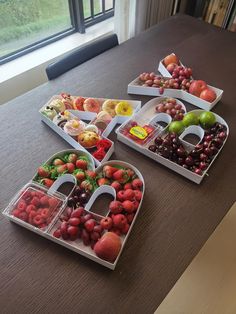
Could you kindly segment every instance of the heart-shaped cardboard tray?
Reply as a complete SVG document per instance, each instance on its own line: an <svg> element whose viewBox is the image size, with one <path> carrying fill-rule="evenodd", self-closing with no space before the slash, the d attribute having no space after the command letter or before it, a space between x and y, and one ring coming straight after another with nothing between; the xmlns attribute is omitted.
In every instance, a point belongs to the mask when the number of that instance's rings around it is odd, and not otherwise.
<svg viewBox="0 0 236 314"><path fill-rule="evenodd" d="M165 88L162 94L160 93L159 88L155 87L143 86L144 81L143 83L138 76L133 81L128 84L128 91L127 89L128 94L144 95L151 96L161 96L177 98L181 99L190 103L196 106L205 110L211 110L221 99L223 94L223 90L212 86L206 85L215 92L217 97L213 102L209 102L194 95L193 95L186 91L181 89L175 89ZM162 59L159 63L158 70L161 75L165 78L171 78L172 76L165 66ZM180 61L180 63L185 69L185 67Z"/></svg>
<svg viewBox="0 0 236 314"><path fill-rule="evenodd" d="M36 233L70 249L98 263L111 269L115 268L141 207L145 187L144 180L140 172L135 167L128 163L116 160L105 162L95 169L94 160L87 152L71 149L55 154L47 160L41 168L50 173L50 175L39 170L32 180L21 189L13 198L3 213L10 220ZM91 207L95 203L97 198L105 194L109 194L115 199L110 204L105 216L91 211ZM74 175L61 172L55 176L55 169L59 170L58 159L64 163L69 162L73 155L74 173L84 174L84 178L76 179ZM83 167L76 171L77 166ZM63 193L57 190L63 189ZM108 221L108 225L103 223Z"/></svg>
<svg viewBox="0 0 236 314"><path fill-rule="evenodd" d="M109 159L114 151L114 144L111 140L107 139L108 136L115 126L124 122L132 116L132 114L138 111L141 107L141 101L112 99L84 97L85 96L72 96L66 93L61 93L63 94L53 96L39 111L41 119L44 122L65 140L74 148L79 150L83 150L91 154L93 157L97 166ZM95 131L98 137L96 142L90 146L82 145L82 141L79 142L78 135L73 136L73 133L65 129L65 123L69 121L77 121L81 124L77 123L77 127L82 129L77 132L83 133L83 131ZM83 111L83 104L81 106L81 98L83 102L88 99L96 104L99 104L100 111L98 113L90 111ZM119 114L115 113L115 109L112 107L119 103L123 103L124 107L128 103L132 111L130 115L126 115L128 111L124 111L122 116L122 110ZM103 140L105 139L107 146L103 154L100 153L101 149L99 140ZM108 112L112 112L112 116L109 117ZM105 108L107 111L104 111L104 103L106 103ZM85 123L83 120L87 121L89 123ZM110 106L106 104L110 102ZM101 117L101 110L103 114ZM103 142L102 145L102 150L103 148ZM89 110L94 110L93 108Z"/></svg>
<svg viewBox="0 0 236 314"><path fill-rule="evenodd" d="M208 113L215 116L215 123L211 128L203 129L201 125L191 125L181 130L180 136L171 135L169 128L173 118L170 114L164 113L158 113L157 109L164 101L168 101L168 98L162 97L157 97L146 103L139 112L134 115L129 121L123 123L116 131L118 139L127 145L171 169L192 181L199 184L203 179L206 174L223 147L227 139L229 132L228 124L218 115L209 111ZM184 105L177 99L171 99L178 105L182 106L182 115L187 115ZM191 111L198 119L204 111L199 109ZM174 138L176 146L172 146ZM176 150L181 147L182 151ZM186 159L188 164L184 164ZM207 158L205 152L208 153ZM192 157L187 159L188 156Z"/></svg>

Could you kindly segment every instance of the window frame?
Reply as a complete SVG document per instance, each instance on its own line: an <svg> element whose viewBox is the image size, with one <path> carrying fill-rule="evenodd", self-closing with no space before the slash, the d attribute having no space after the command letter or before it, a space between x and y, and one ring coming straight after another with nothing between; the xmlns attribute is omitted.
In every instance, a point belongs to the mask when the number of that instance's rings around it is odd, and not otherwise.
<svg viewBox="0 0 236 314"><path fill-rule="evenodd" d="M25 55L37 49L41 48L59 40L65 37L74 33L78 32L82 34L85 33L86 28L90 26L94 25L110 17L114 16L114 8L115 0L113 0L113 8L108 10L102 10L102 12L93 16L93 17L84 18L83 5L83 0L68 0L70 17L71 23L72 26L60 32L54 34L41 40L35 42L20 49L16 50L13 52L0 57L0 65L4 64L17 58ZM105 9L105 0L102 0L102 8ZM94 0L90 0L91 5Z"/></svg>

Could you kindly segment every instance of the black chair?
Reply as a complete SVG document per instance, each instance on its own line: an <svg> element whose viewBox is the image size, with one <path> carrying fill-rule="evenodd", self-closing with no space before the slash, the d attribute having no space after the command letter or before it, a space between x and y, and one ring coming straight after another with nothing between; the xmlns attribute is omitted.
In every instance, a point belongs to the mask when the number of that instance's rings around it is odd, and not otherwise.
<svg viewBox="0 0 236 314"><path fill-rule="evenodd" d="M116 34L113 34L106 37L97 40L88 45L78 49L69 54L65 56L60 60L48 65L46 69L46 73L49 80L55 79L62 74L73 68L94 57L118 45L118 39Z"/></svg>

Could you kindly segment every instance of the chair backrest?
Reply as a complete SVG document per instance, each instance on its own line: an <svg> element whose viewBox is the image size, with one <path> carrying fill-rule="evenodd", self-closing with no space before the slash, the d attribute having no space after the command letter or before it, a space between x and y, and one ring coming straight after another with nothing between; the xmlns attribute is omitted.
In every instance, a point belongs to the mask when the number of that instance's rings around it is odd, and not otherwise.
<svg viewBox="0 0 236 314"><path fill-rule="evenodd" d="M48 65L46 69L46 73L49 80L51 80L57 77L71 69L96 56L117 45L118 45L118 39L116 33L102 38L95 41L90 44L76 50L68 54L61 59L53 63Z"/></svg>

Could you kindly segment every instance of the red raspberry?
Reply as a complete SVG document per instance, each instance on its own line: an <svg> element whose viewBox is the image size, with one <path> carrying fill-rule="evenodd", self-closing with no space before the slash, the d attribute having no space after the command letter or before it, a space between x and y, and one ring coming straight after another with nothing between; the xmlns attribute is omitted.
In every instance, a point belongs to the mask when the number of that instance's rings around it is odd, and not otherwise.
<svg viewBox="0 0 236 314"><path fill-rule="evenodd" d="M54 208L55 208L59 205L59 201L55 198L50 197L48 200L49 204L49 207Z"/></svg>
<svg viewBox="0 0 236 314"><path fill-rule="evenodd" d="M25 212L20 212L18 216L18 218L26 222L27 222L28 218L28 214Z"/></svg>
<svg viewBox="0 0 236 314"><path fill-rule="evenodd" d="M41 214L41 217L45 219L49 217L50 213L49 209L47 208L43 208L41 211L40 216Z"/></svg>
<svg viewBox="0 0 236 314"><path fill-rule="evenodd" d="M24 211L26 209L27 205L25 201L26 200L21 199L21 201L20 199L17 205L17 209L20 211Z"/></svg>
<svg viewBox="0 0 236 314"><path fill-rule="evenodd" d="M38 226L40 229L46 228L44 227L47 227L47 224L43 223Z"/></svg>
<svg viewBox="0 0 236 314"><path fill-rule="evenodd" d="M37 207L41 204L40 203L39 197L35 196L34 196L31 201L31 204Z"/></svg>
<svg viewBox="0 0 236 314"><path fill-rule="evenodd" d="M49 205L49 199L46 195L40 198L40 204L43 206L48 207Z"/></svg>
<svg viewBox="0 0 236 314"><path fill-rule="evenodd" d="M27 190L23 193L22 198L25 200L29 200L31 198L31 194L30 190Z"/></svg>
<svg viewBox="0 0 236 314"><path fill-rule="evenodd" d="M12 211L12 215L16 217L19 217L20 211L21 210L15 209Z"/></svg>
<svg viewBox="0 0 236 314"><path fill-rule="evenodd" d="M41 215L37 214L34 218L33 216L33 221L34 225L38 226L42 224L43 222L43 217L42 219Z"/></svg>
<svg viewBox="0 0 236 314"><path fill-rule="evenodd" d="M37 208L33 205L28 205L25 210L28 214L33 210L34 212L36 209Z"/></svg>

